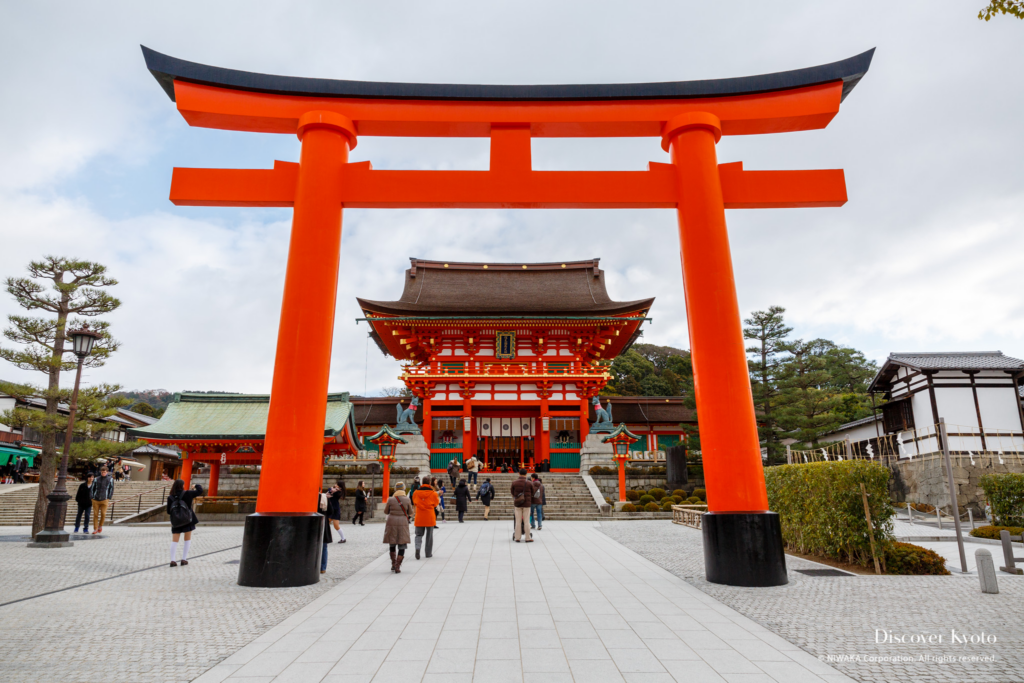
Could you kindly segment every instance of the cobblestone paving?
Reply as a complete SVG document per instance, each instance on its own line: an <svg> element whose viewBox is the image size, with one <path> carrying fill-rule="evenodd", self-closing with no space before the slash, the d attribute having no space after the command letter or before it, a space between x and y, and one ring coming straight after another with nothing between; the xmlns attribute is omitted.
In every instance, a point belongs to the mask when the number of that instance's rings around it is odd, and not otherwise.
<svg viewBox="0 0 1024 683"><path fill-rule="evenodd" d="M900 576L810 577L794 571L811 564L796 558L787 558L790 582L786 587L751 589L715 585L704 580L701 532L661 521L601 522L603 533L822 660L832 657L860 657L853 661L829 660L833 667L858 681L888 683L895 681L1007 683L1024 681L1024 578L999 573L999 595L982 595L977 576L921 577ZM942 644L876 643L876 629L903 636L941 634ZM952 629L958 633L995 635L996 644L950 644ZM994 658L994 661L959 661L961 657ZM906 661L869 661L865 658L894 658ZM968 546L989 548L999 560L998 546Z"/></svg>
<svg viewBox="0 0 1024 683"><path fill-rule="evenodd" d="M190 681L307 605L387 550L381 542L383 526L345 527L348 543L331 545L328 572L317 585L291 589L259 589L236 586L242 527L200 527L194 534L188 567L168 568L169 527L116 527L105 530L102 539L91 538L66 549L29 549L23 544L29 528L7 527L0 536L0 604L138 570L133 574L0 607L0 679L5 683L66 681L70 683L164 683Z"/></svg>

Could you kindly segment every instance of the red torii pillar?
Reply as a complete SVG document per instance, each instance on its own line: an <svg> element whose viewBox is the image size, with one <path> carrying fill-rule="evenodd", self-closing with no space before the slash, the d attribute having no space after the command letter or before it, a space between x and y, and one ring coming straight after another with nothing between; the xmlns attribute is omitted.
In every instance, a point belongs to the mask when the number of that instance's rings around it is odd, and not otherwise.
<svg viewBox="0 0 1024 683"><path fill-rule="evenodd" d="M223 206L294 206L294 213L263 466L257 513L247 518L238 583L259 586L305 585L316 581L322 519L315 511L321 475L324 420L340 250L342 208L669 208L677 210L709 510L703 523L706 576L710 581L745 586L779 585L787 581L778 517L768 509L724 214L726 208L841 206L847 199L842 170L745 171L741 163L717 164L715 144L722 135L764 134L824 128L838 112L841 101L867 71L873 50L841 62L795 71L736 79L658 84L539 86L472 86L368 83L280 77L225 70L178 60L143 48L148 67L191 125L232 130L297 134L302 143L300 164L275 162L273 170L174 169L170 199L178 205ZM374 171L369 163L346 163L358 133L363 135L491 138L491 163L489 171ZM673 162L637 172L532 171L531 137L640 137L660 137ZM588 402L581 397L581 437L587 436Z"/></svg>

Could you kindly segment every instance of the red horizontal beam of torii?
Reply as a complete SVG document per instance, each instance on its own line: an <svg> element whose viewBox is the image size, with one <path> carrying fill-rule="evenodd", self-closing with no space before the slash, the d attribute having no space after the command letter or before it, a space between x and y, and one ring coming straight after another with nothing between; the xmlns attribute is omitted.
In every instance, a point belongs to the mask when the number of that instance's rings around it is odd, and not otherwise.
<svg viewBox="0 0 1024 683"><path fill-rule="evenodd" d="M340 192L342 207L351 208L675 208L680 200L674 165L651 162L648 171L456 171L373 170L369 161L347 164L342 168ZM174 168L169 199L179 206L293 207L300 164L275 161L273 170ZM745 171L741 162L718 165L725 209L840 207L848 200L843 170Z"/></svg>

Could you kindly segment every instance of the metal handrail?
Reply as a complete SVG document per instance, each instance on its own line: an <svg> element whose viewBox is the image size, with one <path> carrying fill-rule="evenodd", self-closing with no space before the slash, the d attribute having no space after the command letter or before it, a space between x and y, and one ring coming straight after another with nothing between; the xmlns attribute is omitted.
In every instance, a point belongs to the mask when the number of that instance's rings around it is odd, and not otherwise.
<svg viewBox="0 0 1024 683"><path fill-rule="evenodd" d="M137 499L137 514L141 512L141 500L143 496L150 494L162 488L165 495L168 487L165 484L164 486L151 489L140 493L135 496ZM109 512L111 520L113 520L117 502L117 500L111 500L110 512Z"/></svg>

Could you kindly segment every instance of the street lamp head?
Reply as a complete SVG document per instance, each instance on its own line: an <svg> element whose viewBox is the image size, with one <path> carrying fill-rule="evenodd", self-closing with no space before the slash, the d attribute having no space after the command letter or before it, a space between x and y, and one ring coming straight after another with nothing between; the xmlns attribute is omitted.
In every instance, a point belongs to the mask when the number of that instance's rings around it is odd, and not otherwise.
<svg viewBox="0 0 1024 683"><path fill-rule="evenodd" d="M616 451L618 455L626 455L628 451L628 443L616 443Z"/></svg>
<svg viewBox="0 0 1024 683"><path fill-rule="evenodd" d="M68 335L72 338L73 352L80 358L86 358L91 352L96 339L100 338L100 333L88 329L88 324L84 324L80 329L71 331Z"/></svg>
<svg viewBox="0 0 1024 683"><path fill-rule="evenodd" d="M380 453L384 458L388 458L391 456L393 447L392 444L380 444Z"/></svg>

